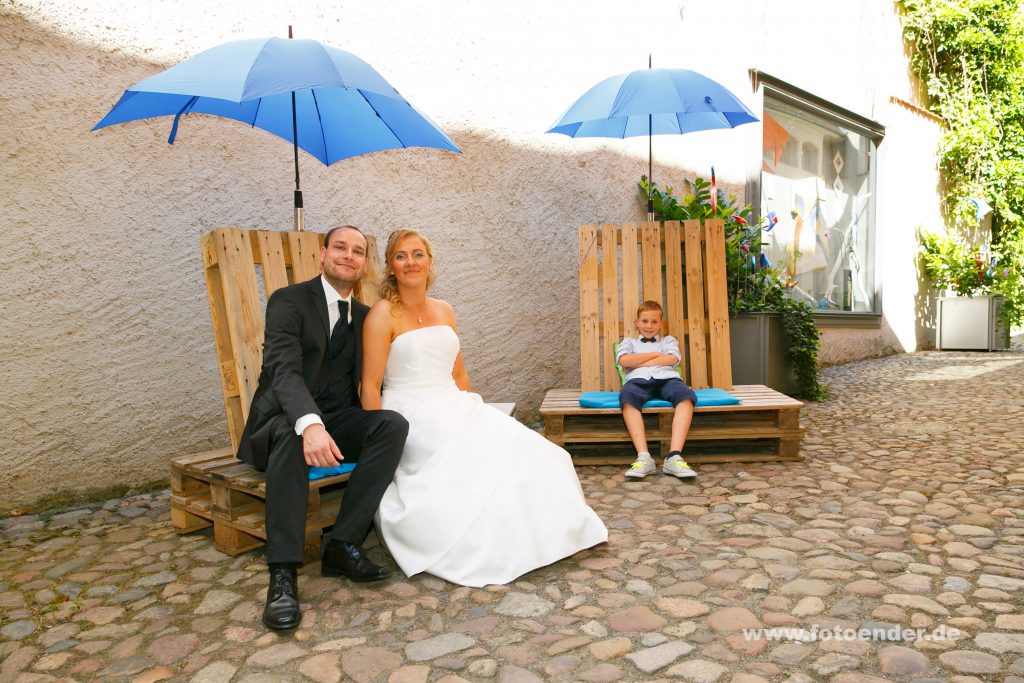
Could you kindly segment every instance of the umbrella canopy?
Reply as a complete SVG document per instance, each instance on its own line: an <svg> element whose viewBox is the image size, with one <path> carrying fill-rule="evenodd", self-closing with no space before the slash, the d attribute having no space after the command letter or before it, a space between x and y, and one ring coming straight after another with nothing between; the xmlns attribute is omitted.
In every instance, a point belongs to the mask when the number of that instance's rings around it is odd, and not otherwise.
<svg viewBox="0 0 1024 683"><path fill-rule="evenodd" d="M682 134L713 129L730 128L759 120L735 95L713 80L694 71L682 69L656 69L648 68L614 76L598 83L580 97L556 122L547 132L564 134L573 137L602 137L621 138L645 135ZM652 162L649 142L649 179ZM649 200L649 214L653 210Z"/></svg>
<svg viewBox="0 0 1024 683"><path fill-rule="evenodd" d="M711 129L730 128L759 120L735 95L713 80L696 72L683 69L643 69L605 79L586 92L569 108L547 132L564 134L573 137L610 137L619 138L657 134L682 134Z"/></svg>
<svg viewBox="0 0 1024 683"><path fill-rule="evenodd" d="M301 148L328 166L342 159L383 150L410 147L430 147L461 152L451 139L435 124L403 98L376 70L355 55L311 40L264 38L230 42L203 52L129 88L113 108L92 130L145 118L175 116L168 141L173 144L181 116L191 113L210 114L243 122L276 135L295 145L296 209L301 208L297 150Z"/></svg>

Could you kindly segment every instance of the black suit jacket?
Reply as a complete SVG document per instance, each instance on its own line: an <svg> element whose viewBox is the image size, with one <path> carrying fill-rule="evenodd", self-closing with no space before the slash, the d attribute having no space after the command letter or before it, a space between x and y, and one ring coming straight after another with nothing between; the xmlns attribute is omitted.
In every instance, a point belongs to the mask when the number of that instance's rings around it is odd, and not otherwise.
<svg viewBox="0 0 1024 683"><path fill-rule="evenodd" d="M320 276L311 280L282 288L274 292L267 303L262 369L239 445L237 457L261 470L266 468L271 436L283 421L292 429L300 417L312 413L324 416L313 398L329 381L330 332L326 298ZM355 347L354 388L358 386L361 373L363 323L369 308L353 298L351 309ZM354 389L353 405L360 405Z"/></svg>

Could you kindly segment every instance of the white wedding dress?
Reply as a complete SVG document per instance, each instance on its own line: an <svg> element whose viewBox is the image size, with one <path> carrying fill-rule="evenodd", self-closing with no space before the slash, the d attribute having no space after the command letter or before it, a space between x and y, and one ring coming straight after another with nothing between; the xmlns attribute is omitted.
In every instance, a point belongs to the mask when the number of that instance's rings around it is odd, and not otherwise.
<svg viewBox="0 0 1024 683"><path fill-rule="evenodd" d="M485 404L478 394L461 391L453 382L452 373L460 342L452 327L440 325L415 329L398 336L392 343L385 371L382 407L402 414L411 426L399 468L378 509L376 520L381 539L406 576L426 572L458 584L475 587L507 583L524 574L607 540L607 529L587 503L568 453L512 418Z"/></svg>

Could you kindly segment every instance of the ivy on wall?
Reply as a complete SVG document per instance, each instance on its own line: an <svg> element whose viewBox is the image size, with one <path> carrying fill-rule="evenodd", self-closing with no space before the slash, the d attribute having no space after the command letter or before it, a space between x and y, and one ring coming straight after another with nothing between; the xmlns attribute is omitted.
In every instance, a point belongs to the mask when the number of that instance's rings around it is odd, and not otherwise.
<svg viewBox="0 0 1024 683"><path fill-rule="evenodd" d="M964 234L977 223L975 208L966 198L984 198L993 208L992 245L1019 269L1024 262L1024 14L1020 0L900 0L905 38L911 50L911 66L926 88L930 108L946 120L948 127L942 139L939 152L944 192L943 212L955 233ZM1024 309L1024 286L1020 277L1009 279L1001 292L1017 310Z"/></svg>

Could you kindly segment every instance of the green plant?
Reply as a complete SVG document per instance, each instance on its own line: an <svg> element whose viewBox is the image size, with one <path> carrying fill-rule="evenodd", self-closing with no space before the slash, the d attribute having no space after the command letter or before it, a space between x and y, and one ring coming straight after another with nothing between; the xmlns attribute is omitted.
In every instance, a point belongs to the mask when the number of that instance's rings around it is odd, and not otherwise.
<svg viewBox="0 0 1024 683"><path fill-rule="evenodd" d="M990 252L956 237L919 230L920 258L923 271L932 285L937 288L950 290L961 296L987 295L1004 297L1001 315L1008 325L1018 325L1024 321L1024 303L1021 260L1013 251L994 247Z"/></svg>
<svg viewBox="0 0 1024 683"><path fill-rule="evenodd" d="M768 226L766 222L750 224L754 209L749 205L739 206L736 198L719 192L715 207L711 201L711 183L697 176L692 182L693 192L677 198L670 186L663 191L645 177L641 177L639 186L644 198L652 195L655 215L659 220L722 219L725 227L727 284L730 313L765 312L780 312L789 343L788 357L794 368L799 394L813 401L825 400L828 391L819 383L818 352L820 345L820 333L815 323L812 309L807 303L794 300L787 293L794 283L782 277L780 271L772 266L761 252L762 233Z"/></svg>
<svg viewBox="0 0 1024 683"><path fill-rule="evenodd" d="M1008 306L1007 317L1017 325L1024 319L1024 290L1020 278L1024 255L1024 67L1024 17L1019 0L900 0L905 38L910 49L912 69L926 87L930 107L946 122L939 151L939 161L945 193L944 212L954 234L965 234L976 226L977 216L967 198L982 197L992 206L992 251L1013 276L1003 278L998 287ZM935 265L933 283L940 284L946 277L956 292L971 293L957 289L957 285L970 289L972 253L965 264L947 260L945 272L939 259L953 259L952 251L933 254L931 261ZM969 272L958 278L961 266ZM977 279L978 267L974 266L973 276Z"/></svg>

